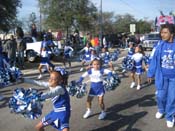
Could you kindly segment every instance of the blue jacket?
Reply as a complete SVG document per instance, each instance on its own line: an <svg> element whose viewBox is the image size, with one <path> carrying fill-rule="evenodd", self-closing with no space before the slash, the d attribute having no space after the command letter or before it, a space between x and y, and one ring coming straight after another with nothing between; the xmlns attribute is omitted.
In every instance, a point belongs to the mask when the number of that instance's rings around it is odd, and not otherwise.
<svg viewBox="0 0 175 131"><path fill-rule="evenodd" d="M161 69L161 53L162 45L164 44L163 40L162 43L158 45L153 56L150 64L148 70L147 76L148 78L152 78L155 77L155 85L157 89L161 89L163 86L163 75Z"/></svg>
<svg viewBox="0 0 175 131"><path fill-rule="evenodd" d="M165 41L161 40L161 42L156 48L155 52L153 56L150 64L148 70L147 76L148 78L152 78L155 77L155 85L157 89L162 89L163 85L163 76L161 68L161 54L163 45L166 43ZM175 38L173 42L175 45Z"/></svg>

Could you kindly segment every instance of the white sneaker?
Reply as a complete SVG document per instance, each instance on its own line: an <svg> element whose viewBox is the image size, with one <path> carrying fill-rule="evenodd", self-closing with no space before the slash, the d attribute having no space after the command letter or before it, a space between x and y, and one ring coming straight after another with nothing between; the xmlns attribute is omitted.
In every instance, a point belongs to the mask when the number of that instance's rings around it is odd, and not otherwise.
<svg viewBox="0 0 175 131"><path fill-rule="evenodd" d="M84 113L83 118L85 118L85 119L89 117L91 115L91 111L89 110L87 110L85 114Z"/></svg>
<svg viewBox="0 0 175 131"><path fill-rule="evenodd" d="M174 120L172 121L166 121L167 123L167 127L169 128L173 128L174 126Z"/></svg>
<svg viewBox="0 0 175 131"><path fill-rule="evenodd" d="M101 112L98 118L100 120L104 119L106 116L106 112Z"/></svg>
<svg viewBox="0 0 175 131"><path fill-rule="evenodd" d="M135 86L135 82L132 82L130 86L130 88L133 88Z"/></svg>
<svg viewBox="0 0 175 131"><path fill-rule="evenodd" d="M80 71L83 71L84 69L85 68L80 68Z"/></svg>
<svg viewBox="0 0 175 131"><path fill-rule="evenodd" d="M157 120L158 119L161 119L163 116L163 114L159 112L157 112L155 116Z"/></svg>
<svg viewBox="0 0 175 131"><path fill-rule="evenodd" d="M127 71L124 69L123 68L122 73L125 73Z"/></svg>
<svg viewBox="0 0 175 131"><path fill-rule="evenodd" d="M136 89L139 90L140 90L141 86L139 85L138 84Z"/></svg>
<svg viewBox="0 0 175 131"><path fill-rule="evenodd" d="M41 79L42 77L41 73L38 77L38 79Z"/></svg>

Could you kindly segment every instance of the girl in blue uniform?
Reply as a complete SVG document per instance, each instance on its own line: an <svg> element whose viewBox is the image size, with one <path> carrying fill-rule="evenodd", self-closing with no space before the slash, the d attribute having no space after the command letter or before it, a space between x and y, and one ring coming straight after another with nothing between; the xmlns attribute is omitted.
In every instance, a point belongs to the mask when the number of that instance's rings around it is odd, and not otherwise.
<svg viewBox="0 0 175 131"><path fill-rule="evenodd" d="M133 42L129 42L129 46L127 56L127 58L131 58L134 54L135 52L134 43ZM125 73L126 71L125 67L122 71L122 73Z"/></svg>
<svg viewBox="0 0 175 131"><path fill-rule="evenodd" d="M135 52L134 43L133 42L129 42L128 54L127 55L128 57L132 57Z"/></svg>
<svg viewBox="0 0 175 131"><path fill-rule="evenodd" d="M113 71L114 71L114 67L112 61L110 59L110 54L107 50L107 48L102 48L102 53L100 54L100 58L101 58L103 63L102 63L104 67L110 67L110 70Z"/></svg>
<svg viewBox="0 0 175 131"><path fill-rule="evenodd" d="M83 117L84 118L88 118L91 114L91 104L94 96L97 96L98 98L98 102L101 109L102 110L98 118L99 120L100 118L100 120L105 118L106 116L104 101L104 96L105 92L103 84L103 76L104 74L108 74L108 77L112 76L112 72L110 70L101 68L101 64L100 60L96 59L95 58L92 62L92 68L91 68L82 75L79 80L78 83L81 83L85 77L89 76L90 77L91 85L87 100L87 110Z"/></svg>
<svg viewBox="0 0 175 131"><path fill-rule="evenodd" d="M170 24L164 24L166 25L162 25L160 33L162 38L161 42L162 43L157 46L151 61L148 71L147 78L148 76L148 81L151 82L153 77L155 76L156 95L157 101L158 110L155 116L158 119L162 118L165 115L167 126L168 128L172 128L174 126L175 106L175 43L174 34L175 32L174 25Z"/></svg>
<svg viewBox="0 0 175 131"><path fill-rule="evenodd" d="M139 45L136 47L135 46L135 51L134 55L132 55L131 59L133 60L134 66L133 70L131 72L131 76L132 82L130 86L130 88L133 88L134 87L136 83L134 82L136 81L135 78L135 73L137 76L137 90L140 90L141 86L141 76L144 70L143 69L143 65L142 65L143 63L144 55L142 47Z"/></svg>
<svg viewBox="0 0 175 131"><path fill-rule="evenodd" d="M39 131L44 131L44 128L49 125L50 125L57 129L58 130L65 131L69 131L69 127L70 109L70 100L69 95L65 87L62 82L63 82L63 78L60 72L56 71L54 71L50 73L50 77L48 82L42 82L25 78L24 81L25 82L38 85L44 87L49 87L50 91L47 92L42 94L41 97L43 100L51 98L51 100L53 104L53 110L42 119L36 126L36 130Z"/></svg>
<svg viewBox="0 0 175 131"><path fill-rule="evenodd" d="M86 47L85 47L80 51L81 52L79 53L84 52L84 59L82 61L82 69L81 67L80 71L83 71L85 63L90 63L91 61L91 51L95 49L91 47L89 42L88 44L87 42Z"/></svg>
<svg viewBox="0 0 175 131"><path fill-rule="evenodd" d="M69 64L69 68L71 68L71 57L72 53L74 50L70 45L69 41L68 44L67 42L64 48L64 51L63 62L65 69L66 67L66 62L70 63Z"/></svg>

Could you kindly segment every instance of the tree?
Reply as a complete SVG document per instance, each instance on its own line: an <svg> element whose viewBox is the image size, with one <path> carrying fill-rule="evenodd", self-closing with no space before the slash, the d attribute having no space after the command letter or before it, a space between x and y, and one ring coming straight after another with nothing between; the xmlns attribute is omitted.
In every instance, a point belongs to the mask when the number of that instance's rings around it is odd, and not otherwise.
<svg viewBox="0 0 175 131"><path fill-rule="evenodd" d="M97 10L95 6L88 0L82 0L84 1L78 0L48 0L39 0L39 3L41 12L45 17L45 26L51 28L56 29L60 28L59 29L67 30L67 33L69 29L73 28L74 30L78 29L88 30L91 25L91 20L96 17L95 16Z"/></svg>
<svg viewBox="0 0 175 131"><path fill-rule="evenodd" d="M124 14L126 15L117 15L115 18L115 30L118 32L130 32L130 24L132 24L136 23L136 21L133 16L129 14Z"/></svg>
<svg viewBox="0 0 175 131"><path fill-rule="evenodd" d="M0 5L0 30L6 32L7 32L16 25L15 21L16 22L15 18L16 19L17 12L17 8L22 6L21 4L21 0L1 0Z"/></svg>
<svg viewBox="0 0 175 131"><path fill-rule="evenodd" d="M140 20L136 22L136 28L137 26L136 30L136 34L137 33L141 34L148 33L152 30L151 29L152 22L144 21L145 20Z"/></svg>

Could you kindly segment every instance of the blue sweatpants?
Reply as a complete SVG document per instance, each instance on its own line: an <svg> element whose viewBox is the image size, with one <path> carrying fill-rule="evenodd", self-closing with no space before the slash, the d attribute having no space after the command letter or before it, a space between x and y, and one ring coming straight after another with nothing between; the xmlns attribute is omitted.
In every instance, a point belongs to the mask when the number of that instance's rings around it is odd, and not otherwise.
<svg viewBox="0 0 175 131"><path fill-rule="evenodd" d="M175 114L175 78L163 78L163 86L162 88L157 90L157 103L158 109L160 113L164 113L166 118L168 121L172 121Z"/></svg>

